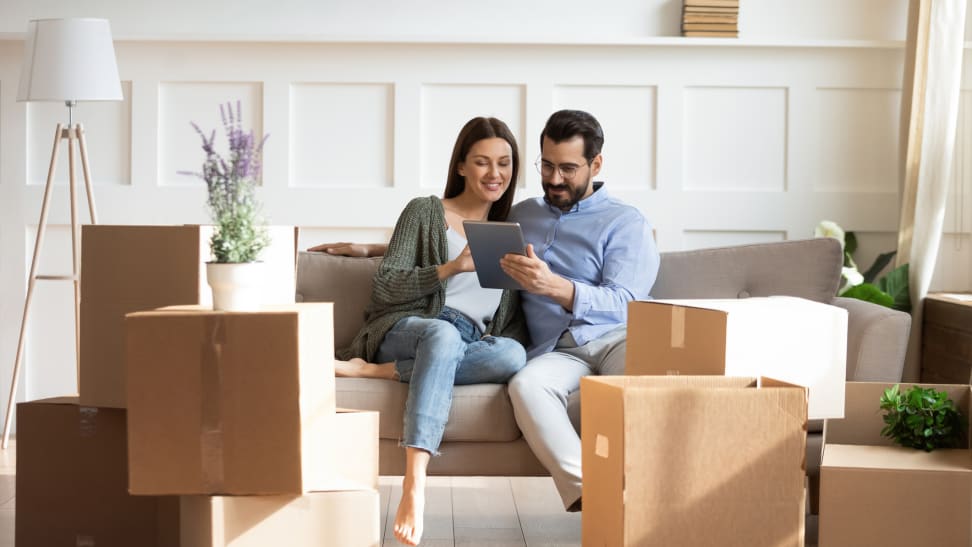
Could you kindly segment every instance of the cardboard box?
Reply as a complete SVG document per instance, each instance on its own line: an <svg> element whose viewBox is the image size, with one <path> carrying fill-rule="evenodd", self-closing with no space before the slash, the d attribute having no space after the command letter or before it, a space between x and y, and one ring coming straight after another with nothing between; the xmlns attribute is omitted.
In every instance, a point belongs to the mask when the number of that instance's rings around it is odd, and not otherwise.
<svg viewBox="0 0 972 547"><path fill-rule="evenodd" d="M79 406L77 397L63 397L17 404L18 435L16 440L17 462L16 484L15 541L19 547L47 547L57 545L112 547L150 546L173 547L178 546L178 499L129 495L127 491L127 464L125 410L119 409L103 409Z"/></svg>
<svg viewBox="0 0 972 547"><path fill-rule="evenodd" d="M318 492L297 496L244 496L206 497L194 496L181 498L181 547L264 547L283 544L289 547L371 547L380 545L381 538L379 496L376 490L358 491Z"/></svg>
<svg viewBox="0 0 972 547"><path fill-rule="evenodd" d="M82 230L79 388L81 405L124 408L124 314L178 304L201 304L211 308L212 295L206 281L205 263L210 260L209 239L214 231L212 226L137 226L83 225ZM267 304L285 304L295 302L296 229L291 226L270 227L271 243L260 256L267 265L266 296Z"/></svg>
<svg viewBox="0 0 972 547"><path fill-rule="evenodd" d="M693 545L804 546L804 502L806 389L765 379L757 389L755 379L715 376L603 376L581 379L583 505L582 536L584 546Z"/></svg>
<svg viewBox="0 0 972 547"><path fill-rule="evenodd" d="M839 418L844 415L844 386L846 378L847 310L799 298L779 296L747 299L638 301L629 303L626 357L626 375L658 374L718 375L751 377L766 376L809 388L809 419Z"/></svg>
<svg viewBox="0 0 972 547"><path fill-rule="evenodd" d="M335 414L332 303L286 305L260 312L220 312L176 307L126 316L129 456L129 490L136 494L297 494L318 490L374 488L377 472L377 413L357 412Z"/></svg>
<svg viewBox="0 0 972 547"><path fill-rule="evenodd" d="M879 543L886 546L942 545L972 545L972 451L966 449L941 449L929 452L898 446L879 434L884 425L879 403L882 392L894 384L858 382L847 382L847 414L843 420L829 420L825 427L825 442L821 470L819 536L820 544L830 546L858 546ZM972 413L972 390L969 385L920 384L946 392L967 417ZM905 391L914 384L900 384L900 391Z"/></svg>

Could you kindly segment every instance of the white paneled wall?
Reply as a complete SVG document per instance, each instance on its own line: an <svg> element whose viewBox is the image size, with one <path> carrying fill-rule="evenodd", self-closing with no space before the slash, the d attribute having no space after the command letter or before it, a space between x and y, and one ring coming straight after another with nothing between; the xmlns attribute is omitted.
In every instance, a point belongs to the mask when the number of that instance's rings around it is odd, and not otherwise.
<svg viewBox="0 0 972 547"><path fill-rule="evenodd" d="M474 83L420 84L419 150L421 161L419 181L425 193L442 193L447 175L447 171L456 136L466 121L476 115L497 117L507 123L520 145L521 166L530 166L523 154L526 137L524 129L524 114L525 86L513 84L496 84L488 82Z"/></svg>
<svg viewBox="0 0 972 547"><path fill-rule="evenodd" d="M463 123L476 114L505 119L518 139L522 158L519 197L540 195L539 177L531 165L539 153L538 135L549 113L559 108L585 108L601 119L606 132L603 175L613 193L639 207L653 221L662 251L810 237L818 221L829 218L860 234L862 263L895 246L898 210L898 119L903 52L900 45L877 42L736 43L730 47L702 40L635 40L628 43L576 43L360 41L120 41L116 45L125 96L122 102L79 105L75 115L86 127L100 223L112 224L206 223L203 182L177 172L198 169L204 156L190 120L208 131L219 127L219 103L240 100L245 125L268 137L261 197L271 223L301 225L300 247L328 240L386 241L402 206L412 196L441 193L454 138ZM25 283L55 123L67 115L58 104L22 104L14 101L21 55L20 41L0 39L0 382L4 406L25 291ZM69 286L40 285L32 320L21 399L64 393L74 387L74 349ZM963 94L960 151L935 288L972 290L972 159L972 116L969 92ZM44 263L52 269L69 268L70 242L65 187L67 161L62 156ZM152 252L144 249L118 249L119 253Z"/></svg>
<svg viewBox="0 0 972 547"><path fill-rule="evenodd" d="M393 129L394 125L394 86L390 84L328 84L310 83L292 85L290 96L290 153L291 187L325 188L382 188L392 186L394 157ZM343 161L348 158L360 158L364 161ZM343 132L334 128L347 128ZM344 108L333 108L341 104Z"/></svg>
<svg viewBox="0 0 972 547"><path fill-rule="evenodd" d="M656 133L657 90L655 85L560 85L553 88L553 111L563 108L579 109L595 113L606 135L606 148L612 151L611 160L604 164L599 177L611 181L612 188L637 191L648 191L656 188ZM537 135L530 135L531 140L538 141Z"/></svg>
<svg viewBox="0 0 972 547"><path fill-rule="evenodd" d="M693 86L684 88L683 121L684 145L682 188L687 191L744 192L782 192L787 189L786 178L787 89L779 87L711 87Z"/></svg>

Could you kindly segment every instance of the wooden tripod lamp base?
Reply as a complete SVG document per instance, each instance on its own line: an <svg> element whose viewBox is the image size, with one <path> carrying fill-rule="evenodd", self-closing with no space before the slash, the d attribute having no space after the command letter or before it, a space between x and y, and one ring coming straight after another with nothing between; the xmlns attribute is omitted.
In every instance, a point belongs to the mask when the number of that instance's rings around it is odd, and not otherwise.
<svg viewBox="0 0 972 547"><path fill-rule="evenodd" d="M72 281L74 290L75 346L76 354L76 372L79 372L80 346L80 250L81 236L78 209L75 144L79 150L82 166L86 194L92 225L97 222L84 133L82 126L79 122L66 128L60 123L56 128L47 178L29 273L27 289L17 347L2 437L2 449L7 449L15 404L15 398L22 364L28 319L35 287L37 280ZM64 139L68 140L70 209L71 213L72 268L71 275L38 275L37 270L38 261L48 221L49 209L60 144Z"/></svg>

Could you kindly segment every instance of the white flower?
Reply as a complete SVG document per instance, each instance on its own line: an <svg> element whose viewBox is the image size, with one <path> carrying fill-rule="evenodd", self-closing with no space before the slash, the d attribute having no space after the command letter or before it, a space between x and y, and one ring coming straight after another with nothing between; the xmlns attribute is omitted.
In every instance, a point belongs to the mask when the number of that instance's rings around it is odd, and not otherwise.
<svg viewBox="0 0 972 547"><path fill-rule="evenodd" d="M839 241L842 249L844 248L845 232L836 222L824 220L819 223L814 232L815 237L830 237Z"/></svg>
<svg viewBox="0 0 972 547"><path fill-rule="evenodd" d="M849 286L855 286L863 283L864 281L863 275L855 268L849 267L842 267L842 276L846 279Z"/></svg>
<svg viewBox="0 0 972 547"><path fill-rule="evenodd" d="M837 294L841 295L852 287L862 284L864 281L863 275L854 267L842 267L842 276L845 282Z"/></svg>

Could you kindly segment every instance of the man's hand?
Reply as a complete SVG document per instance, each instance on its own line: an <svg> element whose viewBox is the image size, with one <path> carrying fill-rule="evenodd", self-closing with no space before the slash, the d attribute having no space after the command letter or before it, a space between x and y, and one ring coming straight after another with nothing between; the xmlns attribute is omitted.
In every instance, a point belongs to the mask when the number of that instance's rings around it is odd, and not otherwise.
<svg viewBox="0 0 972 547"><path fill-rule="evenodd" d="M533 245L527 244L526 255L506 254L500 261L501 268L527 291L531 293L549 297L558 303L568 311L572 310L574 295L574 286L572 282L552 272L547 264L536 256Z"/></svg>
<svg viewBox="0 0 972 547"><path fill-rule="evenodd" d="M387 246L386 244L364 244L345 242L320 244L306 249L311 252L324 252L332 255L356 257L360 257L383 256Z"/></svg>

